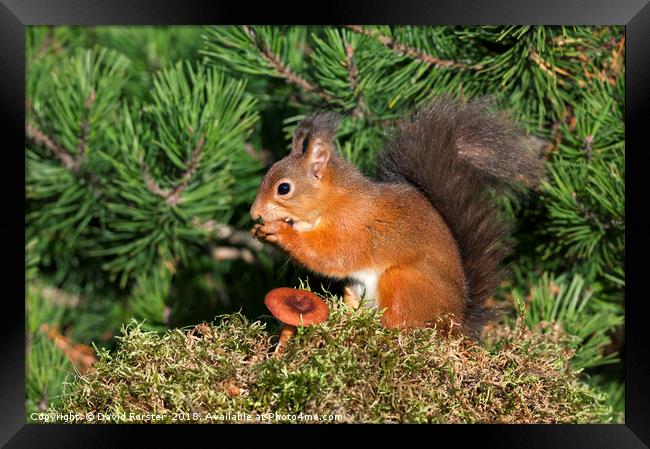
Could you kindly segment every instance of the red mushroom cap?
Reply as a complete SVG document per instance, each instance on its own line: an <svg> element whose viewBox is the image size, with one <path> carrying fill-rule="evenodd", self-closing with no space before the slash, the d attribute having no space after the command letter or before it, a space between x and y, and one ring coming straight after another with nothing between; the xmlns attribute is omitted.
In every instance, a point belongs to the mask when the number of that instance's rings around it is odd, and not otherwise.
<svg viewBox="0 0 650 449"><path fill-rule="evenodd" d="M307 326L320 323L326 320L329 315L329 309L326 303L313 293L309 291L283 287L270 290L265 297L265 304L271 313L280 321L286 324L297 326Z"/></svg>

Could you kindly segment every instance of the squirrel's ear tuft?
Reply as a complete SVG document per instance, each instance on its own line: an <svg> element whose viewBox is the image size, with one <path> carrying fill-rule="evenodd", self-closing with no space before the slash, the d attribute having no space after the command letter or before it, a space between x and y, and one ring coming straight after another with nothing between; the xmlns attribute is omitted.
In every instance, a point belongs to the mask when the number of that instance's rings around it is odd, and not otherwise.
<svg viewBox="0 0 650 449"><path fill-rule="evenodd" d="M320 179L330 159L331 155L334 150L334 139L337 127L340 121L340 116L335 113L327 111L321 111L308 116L299 123L294 134L292 144L292 153L301 155L305 158L308 165L309 175Z"/></svg>
<svg viewBox="0 0 650 449"><path fill-rule="evenodd" d="M315 139L319 139L324 142L330 144L333 142L338 125L340 121L340 116L334 112L328 111L319 111L308 116L299 123L294 133L292 143L292 153L307 154L310 150L310 146Z"/></svg>

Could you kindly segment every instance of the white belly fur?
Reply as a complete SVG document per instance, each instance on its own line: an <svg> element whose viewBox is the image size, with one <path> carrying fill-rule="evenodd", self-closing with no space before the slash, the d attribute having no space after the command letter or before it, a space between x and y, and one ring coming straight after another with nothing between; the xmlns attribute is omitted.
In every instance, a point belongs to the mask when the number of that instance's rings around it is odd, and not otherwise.
<svg viewBox="0 0 650 449"><path fill-rule="evenodd" d="M378 285L379 272L372 269L367 269L351 273L348 277L358 282L357 288L357 292L360 298L364 298L364 305L371 307L376 307L377 283Z"/></svg>

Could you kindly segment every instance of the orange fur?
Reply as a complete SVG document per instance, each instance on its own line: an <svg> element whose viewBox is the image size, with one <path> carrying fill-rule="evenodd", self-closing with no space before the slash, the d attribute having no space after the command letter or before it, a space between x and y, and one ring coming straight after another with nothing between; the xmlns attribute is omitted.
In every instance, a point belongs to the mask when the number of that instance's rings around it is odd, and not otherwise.
<svg viewBox="0 0 650 449"><path fill-rule="evenodd" d="M510 224L500 219L498 204L486 195L487 190L502 191L517 190L520 177L526 178L526 185L535 185L543 174L543 160L525 149L521 134L503 115L491 112L485 102L458 103L448 98L441 98L420 110L413 119L401 124L399 132L388 141L378 160L379 181L368 179L335 151L334 136L338 119L334 113L317 113L303 120L294 132L291 154L273 165L263 179L250 212L253 219L264 221L253 226L253 235L281 248L309 269L329 277L349 280L345 290L345 303L355 306L360 295L368 297L384 310L382 322L389 327L423 326L441 323L453 333L462 332L477 339L484 323L494 316L494 309L485 302L504 275L503 260L508 253Z"/></svg>
<svg viewBox="0 0 650 449"><path fill-rule="evenodd" d="M326 276L342 279L359 270L373 270L379 273L377 302L385 310L383 324L389 327L420 326L433 323L442 315L450 314L460 321L463 315L464 275L458 248L444 221L421 193L409 185L375 183L358 174L354 176L342 176L338 167L346 162L332 154L333 159L324 172L318 186L319 195L307 196L311 201L302 200L300 207L269 208L273 201L274 191L261 189L250 213L255 218L261 216L265 222L254 227L254 235L277 245L309 269ZM279 217L284 216L300 219L307 211L318 211L319 223L312 230L300 231ZM280 178L297 176L303 168L302 160L295 158L285 167ZM264 205L279 216L271 218L264 209Z"/></svg>

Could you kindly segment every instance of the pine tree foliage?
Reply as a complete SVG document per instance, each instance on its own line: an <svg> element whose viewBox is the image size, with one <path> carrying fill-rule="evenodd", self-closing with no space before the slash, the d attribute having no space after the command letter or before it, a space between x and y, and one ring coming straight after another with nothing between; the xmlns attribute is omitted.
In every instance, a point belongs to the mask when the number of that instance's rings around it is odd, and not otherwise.
<svg viewBox="0 0 650 449"><path fill-rule="evenodd" d="M173 263L188 258L187 244L204 242L206 232L196 225L209 220L228 220L234 208L251 200L260 165L244 151L244 142L257 118L252 97L244 92L243 82L227 79L218 72L179 64L156 75L151 103L127 102L120 97L128 69L128 59L111 51L101 50L79 50L67 59L52 74L54 95L42 96L35 90L25 131L29 139L27 173L30 230L42 238L44 264L56 260L63 273L73 271L82 258L101 259L101 268L121 276L122 285L134 274L149 271L161 258Z"/></svg>
<svg viewBox="0 0 650 449"><path fill-rule="evenodd" d="M105 154L105 160L115 169L114 188L105 206L113 213L109 231L102 236L102 245L89 252L91 256L112 258L103 266L112 272L121 272L124 283L130 274L147 271L162 258L170 263L187 262L189 245L203 243L206 233L196 225L211 219L227 222L234 207L251 201L257 179L253 175L260 169L243 150L244 141L256 118L252 97L243 94L243 83L225 79L223 75L212 70L204 73L189 66L179 65L164 71L155 79L152 103L137 107L135 114L124 108L124 126L117 135L116 145L121 151L116 155Z"/></svg>
<svg viewBox="0 0 650 449"><path fill-rule="evenodd" d="M622 263L623 205L623 46L621 30L614 27L374 27L349 26L320 28L236 27L213 27L206 30L204 51L207 60L227 71L281 78L292 88L303 112L315 107L328 107L346 114L339 137L342 152L356 163L368 168L390 121L442 92L453 92L465 97L489 95L525 124L531 134L547 142L545 150L553 163L548 165L551 180L545 187L547 212L539 210L537 219L548 220L548 226L539 227L560 236L559 242L540 245L540 251L557 256L575 256L587 265L584 273L602 273L604 264L614 269ZM303 115L287 118L289 126Z"/></svg>
<svg viewBox="0 0 650 449"><path fill-rule="evenodd" d="M103 147L110 151L107 145L111 127L111 117L116 113L116 102L125 74L128 61L116 54L105 50L97 52L79 49L72 55L59 61L49 77L51 84L48 89L35 88L28 92L28 105L26 129L28 140L27 163L28 236L38 235L39 239L39 251L45 266L55 263L64 268L60 273L73 271L78 264L74 253L80 239L92 232L91 221L96 220L101 223L105 217L101 211L101 203L98 199L103 191L99 174L106 173L106 167L98 157Z"/></svg>
<svg viewBox="0 0 650 449"><path fill-rule="evenodd" d="M34 239L26 244L26 349L25 372L26 416L28 417L33 413L43 412L52 404L56 402L63 390L63 385L67 376L73 372L70 362L41 331L41 324L46 323L59 323L63 321L66 310L53 304L45 298L38 290L38 270L39 258L38 254L34 249L38 241Z"/></svg>
<svg viewBox="0 0 650 449"><path fill-rule="evenodd" d="M612 280L617 286L625 283L617 269L623 266L624 248L624 169L623 86L621 80L612 88L597 82L598 91L586 94L583 102L576 106L573 117L559 129L566 142L560 143L558 154L554 156L554 164L549 166L550 181L545 187L546 202L551 220L548 230L554 237L554 242L545 247L546 255L561 254L584 265L584 271L589 274L607 275L605 279Z"/></svg>
<svg viewBox="0 0 650 449"><path fill-rule="evenodd" d="M587 307L593 297L593 293L582 276L576 274L570 280L564 275L554 278L547 273L542 276L534 285L527 300L522 299L517 289L513 293L520 304L524 304L524 315L526 324L533 326L541 324L545 326L560 325L566 333L575 337L571 344L576 353L572 361L575 368L583 369L617 362L616 353L603 354L601 350L612 342L607 332L623 323L621 312L611 308L592 311Z"/></svg>
<svg viewBox="0 0 650 449"><path fill-rule="evenodd" d="M134 66L130 76L125 85L125 93L131 98L148 98L152 88L154 77L158 70L171 67L179 61L198 51L201 43L201 28L192 26L122 26L118 27L110 26L99 26L94 29L93 38L96 45L114 50L127 57Z"/></svg>
<svg viewBox="0 0 650 449"><path fill-rule="evenodd" d="M28 282L33 287L27 299L31 317L28 332L37 338L41 323L65 326L74 338L107 345L122 323L134 316L152 331L192 323L241 307L258 316L261 295L272 286L296 284L295 274L281 258L250 238L248 209L266 165L286 154L295 123L315 109L332 109L344 115L337 137L340 152L367 174L374 175L375 157L396 121L443 92L464 99L488 96L522 125L547 160L547 181L529 196L503 199L505 210L517 219L517 251L510 261L513 277L497 296L522 301L528 326L559 326L574 337L569 346L575 352L574 365L593 375L590 379L621 399L620 379L600 371L616 362L620 343L614 336L622 324L624 279L624 36L622 27L498 26L472 27L346 26L74 27L29 27L27 33L26 167ZM45 389L54 394L60 374L44 377L44 366L58 367L56 348L34 341L28 397L37 408ZM58 314L40 298L43 285L61 289L82 299Z"/></svg>
<svg viewBox="0 0 650 449"><path fill-rule="evenodd" d="M28 394L31 410L48 406L59 392L65 378L73 370L63 353L43 334L42 325L62 331L77 341L104 343L133 314L161 329L169 324L165 317L171 278L187 261L208 252L211 244L230 244L238 235L228 221L242 219L236 209L251 202L262 166L244 148L258 117L253 97L244 91L245 83L196 63L196 57L181 61L179 55L191 56L194 47L187 45L174 53L167 44L183 41L187 44L201 29L184 27L171 33L163 29L99 29L36 27L28 29L28 53L26 143L28 267ZM42 293L63 288L80 301L69 307L53 302ZM152 46L142 54L134 44L149 42Z"/></svg>

